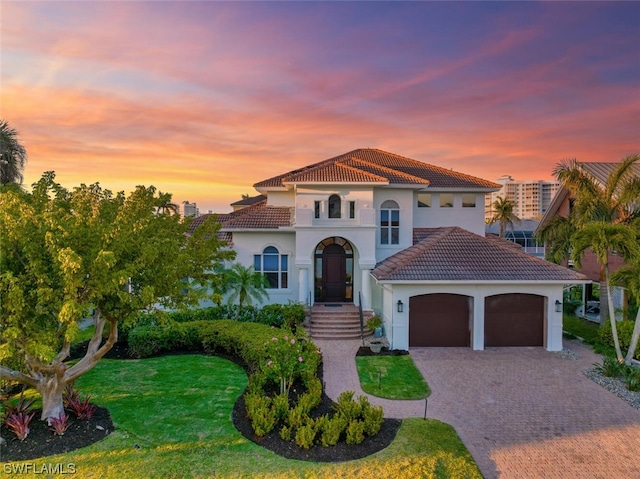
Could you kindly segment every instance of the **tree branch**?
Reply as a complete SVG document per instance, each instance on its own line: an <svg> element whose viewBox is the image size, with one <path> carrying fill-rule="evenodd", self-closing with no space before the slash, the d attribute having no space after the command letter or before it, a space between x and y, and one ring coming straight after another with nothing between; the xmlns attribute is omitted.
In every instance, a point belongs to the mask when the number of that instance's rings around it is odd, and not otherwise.
<svg viewBox="0 0 640 479"><path fill-rule="evenodd" d="M34 378L25 374L11 369L4 366L0 366L0 379L12 381L16 381L20 383L25 384L35 388L38 385L38 381Z"/></svg>
<svg viewBox="0 0 640 479"><path fill-rule="evenodd" d="M118 335L118 320L112 319L106 320L101 314L100 310L96 310L94 317L95 330L94 335L90 341L84 357L77 363L66 371L65 376L65 381L72 381L79 377L94 367L97 363L113 346L116 343ZM102 335L107 321L109 321L109 336L106 342L100 347L102 340Z"/></svg>

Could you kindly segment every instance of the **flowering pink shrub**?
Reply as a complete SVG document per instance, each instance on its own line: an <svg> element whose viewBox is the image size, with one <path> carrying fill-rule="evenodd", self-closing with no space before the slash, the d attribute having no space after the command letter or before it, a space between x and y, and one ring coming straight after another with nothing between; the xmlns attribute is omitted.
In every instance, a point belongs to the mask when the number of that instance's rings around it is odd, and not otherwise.
<svg viewBox="0 0 640 479"><path fill-rule="evenodd" d="M289 337L289 333L283 332L281 336L273 336L270 341L265 342L265 356L266 360L262 365L261 369L267 378L279 384L281 394L288 392L295 379L303 373L308 367L305 357L309 354L305 349L303 342L295 338Z"/></svg>

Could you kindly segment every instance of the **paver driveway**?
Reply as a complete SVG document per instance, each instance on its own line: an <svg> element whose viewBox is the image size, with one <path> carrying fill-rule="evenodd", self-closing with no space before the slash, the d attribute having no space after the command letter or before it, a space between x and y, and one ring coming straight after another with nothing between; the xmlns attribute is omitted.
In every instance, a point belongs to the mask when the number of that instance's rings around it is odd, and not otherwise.
<svg viewBox="0 0 640 479"><path fill-rule="evenodd" d="M453 424L486 478L640 478L640 412L587 378L581 371L600 359L585 347L572 343L567 346L579 355L579 360L563 359L540 348L500 348L478 351L462 348L412 348L410 353L433 391L428 401L428 416ZM323 352L325 379L329 396L335 399L341 391L351 389L362 395L353 358L359 346L359 341L317 341ZM423 416L425 401L389 401L370 396L371 403L385 406L385 415L391 417Z"/></svg>

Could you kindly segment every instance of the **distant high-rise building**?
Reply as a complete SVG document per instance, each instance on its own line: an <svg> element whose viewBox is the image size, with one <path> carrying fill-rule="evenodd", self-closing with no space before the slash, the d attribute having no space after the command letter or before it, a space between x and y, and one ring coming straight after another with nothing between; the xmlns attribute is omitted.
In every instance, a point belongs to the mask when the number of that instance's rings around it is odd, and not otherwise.
<svg viewBox="0 0 640 479"><path fill-rule="evenodd" d="M508 199L516 204L514 212L520 219L540 219L542 215L546 212L554 196L560 187L560 183L554 181L532 180L517 181L508 175L504 175L495 182L503 186L499 191L486 194L485 207L485 219L488 220L493 216L492 205L498 196Z"/></svg>
<svg viewBox="0 0 640 479"><path fill-rule="evenodd" d="M196 203L191 203L188 201L183 201L183 209L182 213L183 217L186 217L191 216L196 217L200 216L199 210L198 209Z"/></svg>

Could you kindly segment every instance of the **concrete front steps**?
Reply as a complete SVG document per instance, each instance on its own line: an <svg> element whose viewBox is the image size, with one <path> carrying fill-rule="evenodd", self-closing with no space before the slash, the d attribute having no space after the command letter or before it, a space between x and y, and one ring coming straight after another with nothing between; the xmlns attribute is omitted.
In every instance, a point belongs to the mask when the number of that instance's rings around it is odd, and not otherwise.
<svg viewBox="0 0 640 479"><path fill-rule="evenodd" d="M359 312L358 307L351 303L317 303L312 308L311 314L307 316L307 319L303 325L312 339L361 339ZM374 315L372 311L364 311L364 337L372 336L373 333L366 328L366 320Z"/></svg>

